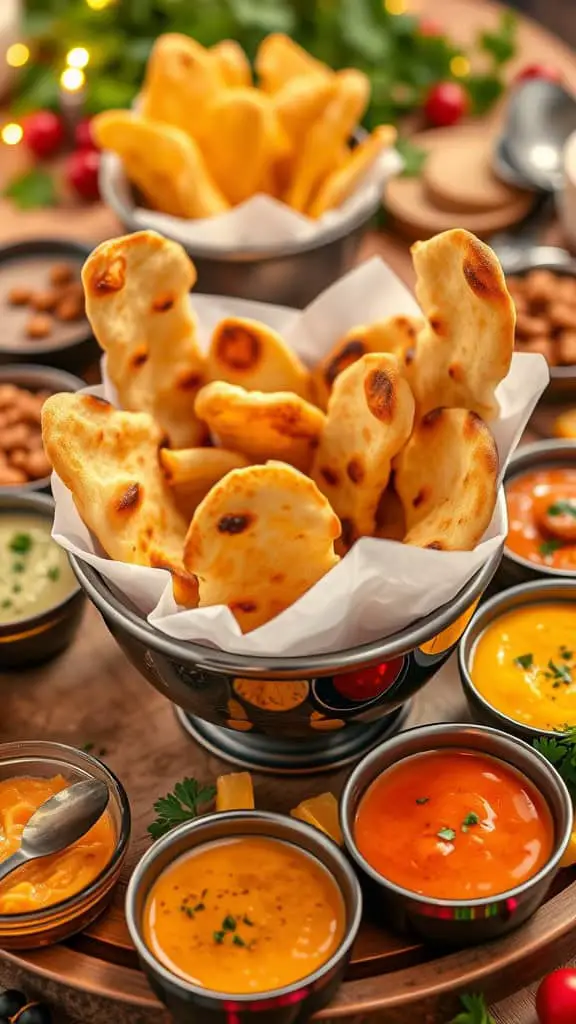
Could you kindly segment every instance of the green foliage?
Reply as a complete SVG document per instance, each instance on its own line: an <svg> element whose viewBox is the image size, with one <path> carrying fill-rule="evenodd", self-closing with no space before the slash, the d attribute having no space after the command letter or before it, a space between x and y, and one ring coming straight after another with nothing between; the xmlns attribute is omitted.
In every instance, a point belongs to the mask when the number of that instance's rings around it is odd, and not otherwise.
<svg viewBox="0 0 576 1024"><path fill-rule="evenodd" d="M534 748L542 754L555 768L563 779L573 799L576 799L576 728L566 726L566 731L559 734L557 739L544 737L533 742Z"/></svg>
<svg viewBox="0 0 576 1024"><path fill-rule="evenodd" d="M451 78L450 60L463 51L445 37L421 35L415 17L388 14L382 0L114 0L102 10L95 11L83 0L27 0L25 32L34 49L34 61L23 74L14 113L57 104L57 79L69 49L79 44L88 47L91 57L88 73L88 112L129 105L139 89L152 43L162 31L184 32L208 46L226 37L238 39L252 60L261 39L270 32L286 32L333 68L361 67L371 79L372 99L365 126L397 121L404 113L421 107L426 91L436 82ZM471 93L473 109L482 114L498 97L502 89L500 68L513 54L515 46L515 19L507 11L494 31L481 33L475 45L489 65L485 74L460 80Z"/></svg>
<svg viewBox="0 0 576 1024"><path fill-rule="evenodd" d="M495 1024L494 1018L490 1015L483 995L479 994L461 995L461 1002L464 1009L452 1020L451 1024Z"/></svg>
<svg viewBox="0 0 576 1024"><path fill-rule="evenodd" d="M427 157L427 151L421 147L416 145L409 138L399 137L396 143L396 148L400 154L404 162L404 167L402 173L403 177L413 177L419 175L423 167Z"/></svg>
<svg viewBox="0 0 576 1024"><path fill-rule="evenodd" d="M2 194L12 200L22 210L53 206L56 201L56 189L52 176L43 170L33 169L10 181L11 182Z"/></svg>
<svg viewBox="0 0 576 1024"><path fill-rule="evenodd" d="M152 838L156 839L170 831L174 827L198 816L203 806L212 802L216 794L216 789L213 785L201 786L195 778L186 777L174 786L174 791L158 799L154 804L156 818L148 827L148 831Z"/></svg>

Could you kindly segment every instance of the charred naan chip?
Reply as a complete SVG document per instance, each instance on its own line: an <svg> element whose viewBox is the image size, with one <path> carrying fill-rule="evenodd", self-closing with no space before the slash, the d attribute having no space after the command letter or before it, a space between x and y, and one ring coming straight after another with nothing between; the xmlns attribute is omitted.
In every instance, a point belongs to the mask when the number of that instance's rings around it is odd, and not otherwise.
<svg viewBox="0 0 576 1024"><path fill-rule="evenodd" d="M214 484L232 470L245 467L250 464L245 457L235 452L220 448L201 447L178 450L162 448L159 453L159 460L165 478L171 489L178 508L190 520L197 506Z"/></svg>
<svg viewBox="0 0 576 1024"><path fill-rule="evenodd" d="M320 407L325 409L335 380L342 371L368 353L390 353L396 356L402 366L413 349L422 321L406 316L399 315L380 320L368 325L359 325L351 329L336 345L313 371L313 383L315 400Z"/></svg>
<svg viewBox="0 0 576 1024"><path fill-rule="evenodd" d="M98 342L107 355L107 370L125 410L147 412L154 417L174 447L191 447L202 443L207 432L194 413L194 398L206 379L205 360L197 345L195 323L191 313L188 293L196 278L195 268L181 246L151 231L143 231L102 243L89 256L82 270L82 278L86 299L86 312Z"/></svg>
<svg viewBox="0 0 576 1024"><path fill-rule="evenodd" d="M203 156L195 141L180 128L144 117L131 111L111 110L95 116L92 121L94 136L100 147L115 152L120 158L128 178L140 190L150 207L170 215L185 218L201 218L210 217L227 211L231 206L210 175Z"/></svg>
<svg viewBox="0 0 576 1024"><path fill-rule="evenodd" d="M186 539L184 561L189 572L197 576L199 583L199 606L227 605L245 633L264 624L294 603L338 562L333 543L340 533L340 524L329 504L311 480L288 465L272 463L235 470L214 486L195 512Z"/></svg>
<svg viewBox="0 0 576 1024"><path fill-rule="evenodd" d="M200 390L195 403L196 414L207 424L222 446L245 455L252 462L264 462L270 459L280 460L308 473L326 420L324 413L295 394L287 392L264 393L259 391L247 391L241 387L222 382L212 382Z"/></svg>
<svg viewBox="0 0 576 1024"><path fill-rule="evenodd" d="M437 409L428 413L416 427L408 443L395 461L395 487L403 506L408 531L404 539L407 544L439 550L472 550L481 539L491 520L497 497L498 453L492 434L481 418L473 412L460 409Z"/></svg>
<svg viewBox="0 0 576 1024"><path fill-rule="evenodd" d="M494 389L509 371L514 344L515 310L499 261L489 247L464 229L454 229L437 235L428 241L415 243L411 250L417 276L416 295L427 320L418 337L414 359L408 370L420 417L435 408L448 407L470 409L487 420L494 418L499 411Z"/></svg>
<svg viewBox="0 0 576 1024"><path fill-rule="evenodd" d="M331 77L332 73L330 68L325 64L317 60L288 36L282 33L272 33L263 39L256 54L255 65L259 80L260 87L267 93L276 93L288 82L301 76L309 76Z"/></svg>
<svg viewBox="0 0 576 1024"><path fill-rule="evenodd" d="M185 571L182 560L187 521L178 511L159 467L158 452L162 437L160 429L148 414L119 411L102 399L90 395L65 393L53 395L45 401L42 410L42 431L44 448L55 470L72 495L80 516L110 558L134 564L166 568L172 572L175 598L180 603L194 608L197 600L196 579Z"/></svg>
<svg viewBox="0 0 576 1024"><path fill-rule="evenodd" d="M351 151L345 163L328 174L309 206L307 212L310 217L316 218L320 217L329 210L341 205L350 197L382 152L394 144L398 132L391 126L383 125L377 128Z"/></svg>
<svg viewBox="0 0 576 1024"><path fill-rule="evenodd" d="M222 69L221 57L206 49L190 36L176 33L166 33L158 37L149 56L141 99L141 112L145 118L174 126L197 138L206 121L210 104L215 96L227 84Z"/></svg>
<svg viewBox="0 0 576 1024"><path fill-rule="evenodd" d="M246 389L266 392L289 391L308 399L311 393L311 375L296 355L273 329L257 321L240 317L227 317L218 324L213 333L207 359L210 379L223 381L241 386Z"/></svg>
<svg viewBox="0 0 576 1024"><path fill-rule="evenodd" d="M226 86L231 88L238 87L253 86L252 73L249 61L245 52L237 41L230 39L224 39L210 48L209 53L215 60L221 78Z"/></svg>
<svg viewBox="0 0 576 1024"><path fill-rule="evenodd" d="M329 400L327 421L314 459L311 476L328 499L342 522L342 550L347 551L358 538L375 534L376 514L381 495L389 480L392 460L407 441L413 425L414 403L411 391L394 356L385 354L367 354L339 375Z"/></svg>

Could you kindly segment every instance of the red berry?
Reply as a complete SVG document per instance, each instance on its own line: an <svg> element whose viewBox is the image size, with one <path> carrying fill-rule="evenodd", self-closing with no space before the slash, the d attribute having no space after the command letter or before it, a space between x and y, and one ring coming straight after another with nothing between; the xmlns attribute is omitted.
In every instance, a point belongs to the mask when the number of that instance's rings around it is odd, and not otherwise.
<svg viewBox="0 0 576 1024"><path fill-rule="evenodd" d="M540 1024L573 1024L576 1019L576 969L564 968L553 972L543 979L537 991L536 1000L536 1009Z"/></svg>
<svg viewBox="0 0 576 1024"><path fill-rule="evenodd" d="M468 96L463 86L456 82L441 82L430 89L426 98L424 110L429 123L439 127L449 126L458 122L467 111L468 107Z"/></svg>
<svg viewBox="0 0 576 1024"><path fill-rule="evenodd" d="M418 21L418 30L420 35L428 37L436 37L445 35L445 30L439 23L432 19L424 17Z"/></svg>
<svg viewBox="0 0 576 1024"><path fill-rule="evenodd" d="M91 118L84 118L76 126L74 134L75 141L77 149L92 149L96 150L99 148L94 140L91 127Z"/></svg>
<svg viewBox="0 0 576 1024"><path fill-rule="evenodd" d="M532 64L525 67L515 76L514 81L519 82L536 78L540 78L559 83L562 79L562 73L555 67L549 65L539 64Z"/></svg>
<svg viewBox="0 0 576 1024"><path fill-rule="evenodd" d="M63 144L65 137L65 131L63 123L60 117L51 111L43 110L30 115L25 119L23 126L24 140L31 151L39 158L45 158L54 154Z"/></svg>
<svg viewBox="0 0 576 1024"><path fill-rule="evenodd" d="M82 149L74 152L69 156L66 165L65 172L68 183L81 198L88 200L94 200L99 198L98 176L99 172L100 156L98 152L92 149Z"/></svg>

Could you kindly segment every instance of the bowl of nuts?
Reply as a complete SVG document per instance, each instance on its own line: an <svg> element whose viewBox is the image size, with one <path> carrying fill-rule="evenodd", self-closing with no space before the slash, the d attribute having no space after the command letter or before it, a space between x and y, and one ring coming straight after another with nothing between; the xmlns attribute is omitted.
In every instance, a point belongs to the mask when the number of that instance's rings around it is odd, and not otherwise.
<svg viewBox="0 0 576 1024"><path fill-rule="evenodd" d="M541 247L535 247L528 250L522 262L514 265L514 272L507 275L507 284L516 306L517 314L515 348L521 352L537 352L544 355L550 367L550 385L545 394L546 399L565 399L576 396L576 261L567 257L563 262L557 262L558 250Z"/></svg>
<svg viewBox="0 0 576 1024"><path fill-rule="evenodd" d="M80 278L81 268L91 249L77 242L60 239L33 239L0 248L0 306L2 317L2 334L0 340L0 365L11 362L48 364L75 372L81 372L98 358L98 348L85 314L83 290Z"/></svg>
<svg viewBox="0 0 576 1024"><path fill-rule="evenodd" d="M0 495L20 491L35 491L50 490L51 467L43 449L41 430L41 409L46 398L55 393L64 391L72 392L86 386L84 381L63 371L41 366L15 364L0 367Z"/></svg>

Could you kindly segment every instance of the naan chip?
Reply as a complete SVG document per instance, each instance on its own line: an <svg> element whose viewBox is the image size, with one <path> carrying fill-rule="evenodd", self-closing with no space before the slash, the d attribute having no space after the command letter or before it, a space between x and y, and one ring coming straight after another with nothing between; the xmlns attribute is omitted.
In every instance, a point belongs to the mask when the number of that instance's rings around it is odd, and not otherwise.
<svg viewBox="0 0 576 1024"><path fill-rule="evenodd" d="M227 211L230 205L210 175L203 156L195 141L180 128L143 117L131 111L111 110L94 116L91 123L95 139L101 148L113 151L120 157L128 178L140 191L151 208L180 218L202 218L214 216Z"/></svg>
<svg viewBox="0 0 576 1024"><path fill-rule="evenodd" d="M296 355L273 329L257 321L240 317L227 317L218 324L213 333L207 359L210 379L223 381L241 386L246 389L266 392L289 391L308 399L311 393L311 375Z"/></svg>
<svg viewBox="0 0 576 1024"><path fill-rule="evenodd" d="M147 412L155 418L173 447L191 447L202 443L208 431L195 415L193 407L196 394L206 380L206 364L197 344L195 323L191 313L188 292L195 282L196 270L181 245L150 231L143 231L102 243L89 256L82 270L82 278L86 299L86 312L98 342L107 355L107 370L124 410Z"/></svg>
<svg viewBox="0 0 576 1024"><path fill-rule="evenodd" d="M212 486L233 469L246 467L249 463L245 457L235 452L219 448L202 447L178 450L162 448L159 453L159 460L165 478L170 487L177 505L183 514L190 520L197 506L210 490Z"/></svg>
<svg viewBox="0 0 576 1024"><path fill-rule="evenodd" d="M194 608L197 600L197 586L195 578L185 571L182 560L188 522L178 511L159 467L158 452L162 437L160 429L148 414L119 411L100 398L83 394L55 394L45 401L42 410L42 431L44 448L56 472L71 493L81 518L110 558L128 563L169 569L173 575L174 594L177 602Z"/></svg>
<svg viewBox="0 0 576 1024"><path fill-rule="evenodd" d="M301 76L312 77L310 76L331 77L333 73L327 65L317 60L288 36L282 33L274 33L265 37L261 42L256 55L255 66L258 75L260 87L267 93L276 93L288 82Z"/></svg>
<svg viewBox="0 0 576 1024"><path fill-rule="evenodd" d="M392 460L407 441L413 426L414 402L411 391L394 356L386 354L367 354L339 375L335 383L328 405L328 418L314 459L311 476L325 495L342 522L342 550L347 551L359 537L373 535L376 527L376 515L380 498L389 481Z"/></svg>
<svg viewBox="0 0 576 1024"><path fill-rule="evenodd" d="M230 88L252 86L252 73L249 61L243 49L237 41L230 39L224 39L210 48L209 53L215 60L221 78L226 86Z"/></svg>
<svg viewBox="0 0 576 1024"><path fill-rule="evenodd" d="M430 412L420 421L407 444L395 462L395 487L403 506L408 531L404 539L407 544L438 550L473 550L482 537L491 520L497 498L498 453L492 434L481 418L473 412L461 409L438 409Z"/></svg>
<svg viewBox="0 0 576 1024"><path fill-rule="evenodd" d="M323 114L326 107L336 90L336 76L301 76L290 80L273 96L273 105L279 120L294 146L300 146L311 127Z"/></svg>
<svg viewBox="0 0 576 1024"><path fill-rule="evenodd" d="M205 422L223 447L243 454L252 462L264 462L270 459L280 460L308 473L326 420L325 415L317 408L293 393L285 392L265 393L258 391L247 391L241 387L222 382L212 382L200 390L195 403L196 414Z"/></svg>
<svg viewBox="0 0 576 1024"><path fill-rule="evenodd" d="M310 217L319 218L329 210L340 206L351 196L380 155L394 144L397 134L396 130L391 126L384 125L378 127L352 150L345 164L328 174L309 206L307 212Z"/></svg>
<svg viewBox="0 0 576 1024"><path fill-rule="evenodd" d="M199 585L199 606L227 605L245 633L266 623L294 603L339 562L333 545L340 532L340 524L329 504L311 480L287 465L271 462L266 465L234 470L212 489L195 512L186 539L184 561L189 572L197 576Z"/></svg>
<svg viewBox="0 0 576 1024"><path fill-rule="evenodd" d="M145 118L174 126L197 138L207 119L210 105L215 96L226 84L226 76L222 70L222 56L206 49L190 36L176 33L166 33L158 37L149 56L141 99L141 112Z"/></svg>
<svg viewBox="0 0 576 1024"><path fill-rule="evenodd" d="M336 345L313 371L313 380L315 400L320 407L325 409L335 380L342 371L368 353L390 353L396 356L403 367L414 346L422 321L406 316L399 315L380 320L367 325L359 325L351 329Z"/></svg>
<svg viewBox="0 0 576 1024"><path fill-rule="evenodd" d="M403 507L392 483L393 474L386 490L382 494L379 501L376 514L376 526L374 536L380 539L403 541L406 531L406 525Z"/></svg>
<svg viewBox="0 0 576 1024"><path fill-rule="evenodd" d="M499 409L494 390L508 373L514 345L515 310L499 261L489 247L464 229L454 229L437 235L428 241L415 243L411 250L417 276L416 295L427 321L419 335L414 359L408 370L420 417L435 408L448 407L470 409L487 420L496 417Z"/></svg>

